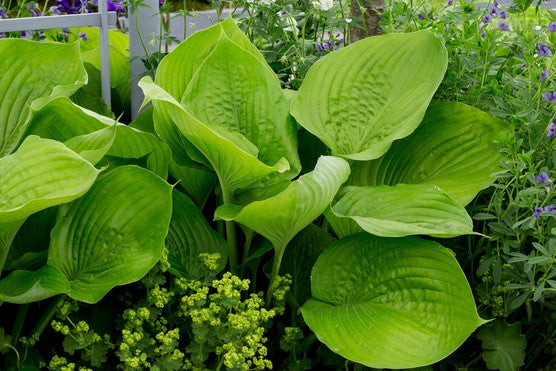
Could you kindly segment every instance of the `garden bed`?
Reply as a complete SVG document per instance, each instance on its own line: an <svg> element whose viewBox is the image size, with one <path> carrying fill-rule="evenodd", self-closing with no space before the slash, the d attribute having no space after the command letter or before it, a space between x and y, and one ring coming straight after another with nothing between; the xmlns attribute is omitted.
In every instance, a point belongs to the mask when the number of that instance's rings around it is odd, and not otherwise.
<svg viewBox="0 0 556 371"><path fill-rule="evenodd" d="M98 31L89 28L47 31L28 41L17 37L0 39L0 346L2 369L153 369L342 369L387 368L553 370L556 357L556 230L554 197L556 110L555 68L556 14L528 2L500 3L388 1L380 19L381 35L355 40L351 30L361 22L350 15L349 4L321 1L308 2L242 2L245 13L195 33L179 44L166 27L153 41L159 48L142 58L148 70L138 83L150 105L132 122L129 113L129 58L126 34L114 29L110 34L112 108L100 99Z"/></svg>

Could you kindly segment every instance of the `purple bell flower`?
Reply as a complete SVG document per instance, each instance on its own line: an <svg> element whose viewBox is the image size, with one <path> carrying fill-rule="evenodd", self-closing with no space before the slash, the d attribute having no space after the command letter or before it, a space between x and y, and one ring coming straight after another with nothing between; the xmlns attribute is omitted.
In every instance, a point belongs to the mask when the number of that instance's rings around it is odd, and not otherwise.
<svg viewBox="0 0 556 371"><path fill-rule="evenodd" d="M543 212L543 208L541 207L535 207L534 212L532 215L533 217L538 218L540 217L542 212Z"/></svg>
<svg viewBox="0 0 556 371"><path fill-rule="evenodd" d="M556 22L553 22L547 26L548 31L553 32L555 32L556 30Z"/></svg>
<svg viewBox="0 0 556 371"><path fill-rule="evenodd" d="M546 44L538 44L538 55L541 56L551 56L552 54L551 50L550 50Z"/></svg>
<svg viewBox="0 0 556 371"><path fill-rule="evenodd" d="M503 22L499 22L497 25L498 28L503 31L509 31L509 26Z"/></svg>
<svg viewBox="0 0 556 371"><path fill-rule="evenodd" d="M546 70L542 70L540 77L540 79L541 81L547 79L549 75L548 76L548 71Z"/></svg>
<svg viewBox="0 0 556 371"><path fill-rule="evenodd" d="M548 101L550 101L554 103L556 103L556 92L548 92L544 94L544 98Z"/></svg>

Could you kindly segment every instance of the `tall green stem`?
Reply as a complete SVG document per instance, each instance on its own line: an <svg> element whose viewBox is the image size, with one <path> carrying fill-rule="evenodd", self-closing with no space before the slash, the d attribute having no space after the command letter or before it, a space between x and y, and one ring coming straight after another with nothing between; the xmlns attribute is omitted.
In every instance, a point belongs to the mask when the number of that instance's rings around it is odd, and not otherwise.
<svg viewBox="0 0 556 371"><path fill-rule="evenodd" d="M226 236L228 247L228 252L230 271L235 274L237 273L238 263L237 244L236 227L234 221L226 221ZM226 204L232 203L232 192L228 189L222 186L222 191L223 203Z"/></svg>
<svg viewBox="0 0 556 371"><path fill-rule="evenodd" d="M275 255L273 261L269 285L267 290L266 303L267 307L269 307L272 299L273 286L277 276L278 276L283 256L287 243L287 242L280 246L275 245L274 247L275 251Z"/></svg>
<svg viewBox="0 0 556 371"><path fill-rule="evenodd" d="M49 324L57 309L57 305L67 296L65 295L60 295L55 299L53 300L38 322L31 334L30 339L38 339L42 333L46 328Z"/></svg>

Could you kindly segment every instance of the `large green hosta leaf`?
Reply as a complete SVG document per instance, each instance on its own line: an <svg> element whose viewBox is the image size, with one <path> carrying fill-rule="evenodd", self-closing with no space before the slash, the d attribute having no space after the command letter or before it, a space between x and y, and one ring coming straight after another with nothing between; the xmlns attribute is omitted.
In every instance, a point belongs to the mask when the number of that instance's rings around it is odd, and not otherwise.
<svg viewBox="0 0 556 371"><path fill-rule="evenodd" d="M28 136L16 152L0 159L0 220L0 224L23 219L40 210L56 205L72 201L81 196L91 187L99 172L89 163L61 143L48 139L42 139L36 136Z"/></svg>
<svg viewBox="0 0 556 371"><path fill-rule="evenodd" d="M189 279L202 279L207 270L206 267L199 259L199 254L204 253L219 253L221 257L219 261L218 270L224 269L227 259L227 246L225 240L215 231L210 227L202 213L188 197L179 192L174 190L172 195L173 203L172 217L166 241L166 246L168 250L168 261L170 265L169 271L178 276Z"/></svg>
<svg viewBox="0 0 556 371"><path fill-rule="evenodd" d="M39 107L47 101L58 96L69 96L87 81L87 76L79 55L79 45L37 42L21 39L1 39L0 44L0 106L0 157L13 151L19 142L29 117L30 109Z"/></svg>
<svg viewBox="0 0 556 371"><path fill-rule="evenodd" d="M360 161L375 159L384 154L394 140L405 137L414 131L421 121L428 105L443 78L447 65L447 53L441 41L429 30L405 34L390 34L363 39L345 48L325 56L310 68L297 95L293 100L291 109L293 115L302 126L320 139L332 150L332 154Z"/></svg>
<svg viewBox="0 0 556 371"><path fill-rule="evenodd" d="M100 178L83 197L71 204L67 212L57 223L53 230L49 251L48 264L57 268L68 278L71 288L70 297L89 303L96 303L113 287L133 282L143 277L160 258L168 229L171 213L171 197L172 187L152 172L135 166L123 166L112 171Z"/></svg>
<svg viewBox="0 0 556 371"><path fill-rule="evenodd" d="M420 234L446 238L472 233L473 224L464 207L450 197L436 186L419 184L415 185L399 184L395 186L351 187L332 208L333 212L339 216L353 219L363 230L375 235L385 237L401 237Z"/></svg>
<svg viewBox="0 0 556 371"><path fill-rule="evenodd" d="M341 239L328 247L316 262L311 275L312 297L301 308L305 321L321 341L334 351L351 360L375 368L412 368L434 363L450 354L479 326L485 322L478 316L472 293L465 276L451 252L437 243L410 237L402 238L381 238L362 233Z"/></svg>
<svg viewBox="0 0 556 371"><path fill-rule="evenodd" d="M222 186L227 192L231 192L235 189L245 187L274 172L284 172L289 168L287 162L283 158L273 165L267 165L257 159L257 148L242 135L222 128L199 121L182 105L160 87L152 82L149 77L145 77L139 83L145 94L147 100L153 100L154 108L162 112L173 121L180 131L208 160L216 171Z"/></svg>
<svg viewBox="0 0 556 371"><path fill-rule="evenodd" d="M491 175L498 166L501 156L494 143L495 136L505 128L503 122L496 118L475 108L460 103L450 102L433 102L429 108L422 123L412 135L394 143L387 153L379 159L373 161L355 163L352 167L352 174L348 183L355 186L378 185L394 185L399 183L436 185L464 206L471 201L480 190L487 187L492 179Z"/></svg>
<svg viewBox="0 0 556 371"><path fill-rule="evenodd" d="M224 21L210 28L197 33L186 40L162 61L157 71L155 82L179 103L183 104L192 116L216 130L225 129L221 132L234 133L236 144L252 153L258 152L258 159L268 165L274 164L283 157L289 161L290 169L283 177L290 178L296 175L301 168L296 149L296 128L289 115L289 104L283 93L278 80L260 53L239 30L231 18ZM156 131L170 146L178 162L183 158L191 157L195 161L207 162L191 151L188 135L173 128L171 114L167 112L164 105L155 104L156 109L154 115Z"/></svg>
<svg viewBox="0 0 556 371"><path fill-rule="evenodd" d="M274 196L261 201L255 201L244 207L229 204L221 206L216 210L215 219L235 220L262 235L271 241L276 251L273 269L273 276L278 273L283 253L289 241L300 231L308 225L326 209L333 199L341 185L346 181L350 171L348 163L340 158L329 156L324 156L319 159L315 168L312 172L306 174L291 183L286 189Z"/></svg>

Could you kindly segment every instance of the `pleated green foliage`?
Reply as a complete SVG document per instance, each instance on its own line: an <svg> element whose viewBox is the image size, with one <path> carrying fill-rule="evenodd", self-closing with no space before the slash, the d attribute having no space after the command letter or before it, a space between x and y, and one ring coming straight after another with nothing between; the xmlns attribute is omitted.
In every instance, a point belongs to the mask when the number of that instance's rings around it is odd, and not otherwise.
<svg viewBox="0 0 556 371"><path fill-rule="evenodd" d="M354 220L363 230L377 236L388 237L402 237L410 235L429 235L435 237L452 237L464 234L471 234L473 227L472 221L464 207L451 198L437 186L417 184L399 184L395 186L351 187L333 207L332 211L338 216Z"/></svg>
<svg viewBox="0 0 556 371"><path fill-rule="evenodd" d="M311 67L292 103L292 114L301 125L320 139L332 150L332 154L359 161L375 159L384 154L394 140L405 137L414 131L421 121L430 102L444 75L447 65L447 53L441 41L431 32L426 30L407 34L391 34L363 39L347 47L323 57Z"/></svg>
<svg viewBox="0 0 556 371"><path fill-rule="evenodd" d="M138 281L160 260L171 216L171 200L172 187L152 172L135 166L122 166L104 175L97 181L86 195L71 204L64 216L59 219L53 230L48 255L48 264L59 269L68 279L70 286L69 296L74 299L90 303L98 302L112 287Z"/></svg>
<svg viewBox="0 0 556 371"><path fill-rule="evenodd" d="M382 238L364 234L357 234L339 240L328 247L314 265L311 276L312 297L301 308L305 321L318 337L334 351L353 361L375 368L406 368L419 367L437 362L451 353L479 326L485 322L478 316L471 290L464 274L451 252L437 243L410 237L404 238Z"/></svg>
<svg viewBox="0 0 556 371"><path fill-rule="evenodd" d="M153 100L154 108L155 131L172 147L175 162L183 166L193 160L214 169L223 188L230 192L238 188L243 188L276 172L284 174L277 178L288 179L298 174L301 167L296 149L296 128L289 114L289 103L283 93L278 80L262 56L241 32L230 18L223 22L190 37L163 60L158 68L154 84L145 78L140 84L149 100Z"/></svg>
<svg viewBox="0 0 556 371"><path fill-rule="evenodd" d="M53 98L60 96L69 96L87 82L87 76L80 57L78 44L66 44L37 42L21 39L3 39L0 43L0 104L0 157L13 152L19 143L28 121L31 109L40 107Z"/></svg>
<svg viewBox="0 0 556 371"><path fill-rule="evenodd" d="M380 185L394 185L399 183L436 185L461 204L466 205L476 196L479 191L489 186L493 173L497 171L501 155L494 144L496 135L507 128L502 121L475 108L457 102L434 102L430 106L421 124L410 137L395 142L385 155L373 161L353 163L351 177L347 184L359 186Z"/></svg>

